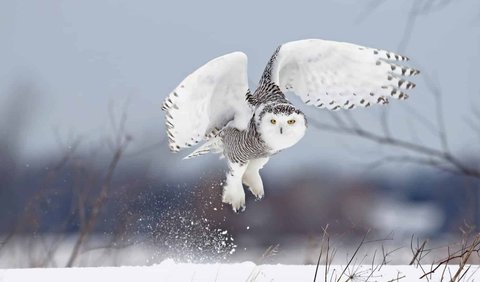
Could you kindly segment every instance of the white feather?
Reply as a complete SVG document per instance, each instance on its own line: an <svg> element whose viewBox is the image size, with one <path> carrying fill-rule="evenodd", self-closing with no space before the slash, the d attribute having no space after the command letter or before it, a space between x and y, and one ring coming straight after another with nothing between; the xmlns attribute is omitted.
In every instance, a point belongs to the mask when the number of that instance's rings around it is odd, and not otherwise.
<svg viewBox="0 0 480 282"><path fill-rule="evenodd" d="M417 75L419 71L414 69L389 63L388 60L406 61L408 58L383 50L369 48L349 43L338 42L316 39L304 40L289 42L282 45L273 64L271 72L271 78L284 92L292 91L301 98L303 102L322 108L334 109L343 108L349 109L358 106L368 106L375 103L387 103L390 96L395 98L404 99L408 97L402 90L413 88L414 84L400 77L403 76Z"/></svg>
<svg viewBox="0 0 480 282"><path fill-rule="evenodd" d="M174 151L191 146L209 137L212 131L219 130L230 122L229 126L245 129L252 114L251 110L244 98L248 90L247 67L247 56L241 52L234 52L211 60L188 76L172 91L165 101L163 108L166 112L166 123L170 149Z"/></svg>

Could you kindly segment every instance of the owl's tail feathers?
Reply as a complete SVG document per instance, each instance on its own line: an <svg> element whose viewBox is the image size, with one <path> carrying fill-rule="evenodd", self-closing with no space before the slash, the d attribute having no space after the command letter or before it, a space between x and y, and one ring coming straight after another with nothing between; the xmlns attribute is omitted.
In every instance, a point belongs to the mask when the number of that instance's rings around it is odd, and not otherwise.
<svg viewBox="0 0 480 282"><path fill-rule="evenodd" d="M204 155L210 152L215 153L222 153L223 151L223 143L220 137L214 137L216 138L212 138L205 143L197 149L183 159L190 159L199 156Z"/></svg>

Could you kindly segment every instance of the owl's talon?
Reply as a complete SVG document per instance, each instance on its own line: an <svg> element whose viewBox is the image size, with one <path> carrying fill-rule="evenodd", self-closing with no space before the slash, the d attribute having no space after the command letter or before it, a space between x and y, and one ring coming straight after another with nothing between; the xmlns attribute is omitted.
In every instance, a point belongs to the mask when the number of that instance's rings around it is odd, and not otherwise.
<svg viewBox="0 0 480 282"><path fill-rule="evenodd" d="M240 207L237 209L233 208L233 205L232 208L234 212L234 213L238 213L236 214L244 212L246 210L246 206L245 205L241 207Z"/></svg>
<svg viewBox="0 0 480 282"><path fill-rule="evenodd" d="M236 213L244 212L246 208L246 206L245 205L241 206L238 206L232 203L229 203L223 202L232 206L232 210Z"/></svg>
<svg viewBox="0 0 480 282"><path fill-rule="evenodd" d="M241 186L237 188L237 189L231 186L224 186L224 190L222 200L223 203L231 205L234 212L238 212L241 209L245 210L245 194L242 187Z"/></svg>

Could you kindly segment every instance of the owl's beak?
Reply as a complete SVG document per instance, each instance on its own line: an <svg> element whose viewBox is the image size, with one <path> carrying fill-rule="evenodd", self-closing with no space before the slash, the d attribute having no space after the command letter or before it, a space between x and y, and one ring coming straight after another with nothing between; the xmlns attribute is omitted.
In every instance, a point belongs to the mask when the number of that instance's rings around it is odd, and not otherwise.
<svg viewBox="0 0 480 282"><path fill-rule="evenodd" d="M280 134L283 134L283 129L284 128L280 127Z"/></svg>

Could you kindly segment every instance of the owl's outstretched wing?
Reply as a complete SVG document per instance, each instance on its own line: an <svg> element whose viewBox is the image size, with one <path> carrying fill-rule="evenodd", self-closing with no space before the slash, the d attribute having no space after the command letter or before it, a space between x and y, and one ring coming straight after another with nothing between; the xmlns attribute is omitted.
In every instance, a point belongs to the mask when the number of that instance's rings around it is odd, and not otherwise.
<svg viewBox="0 0 480 282"><path fill-rule="evenodd" d="M407 61L408 58L383 50L370 48L348 43L329 41L317 39L310 39L285 43L278 47L267 65L260 83L271 81L278 85L283 92L292 91L297 95L307 104L332 110L343 108L350 109L359 106L367 107L375 103L386 104L389 97L400 99L408 98L405 90L415 87L414 83L404 79L404 77L419 74L418 70L393 63L393 61Z"/></svg>
<svg viewBox="0 0 480 282"><path fill-rule="evenodd" d="M211 133L224 127L229 121L243 119L248 116L251 111L244 97L248 91L247 66L247 56L241 52L235 52L211 60L188 76L175 88L165 100L162 108L166 113L166 124L170 150L176 152L182 148L189 147L207 138Z"/></svg>

